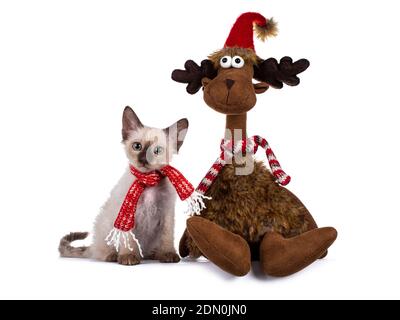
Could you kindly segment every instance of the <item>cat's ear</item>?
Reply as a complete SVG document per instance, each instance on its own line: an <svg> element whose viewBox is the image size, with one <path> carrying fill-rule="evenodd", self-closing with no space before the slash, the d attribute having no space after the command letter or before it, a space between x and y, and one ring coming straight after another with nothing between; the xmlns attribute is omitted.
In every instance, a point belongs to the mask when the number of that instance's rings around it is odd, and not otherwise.
<svg viewBox="0 0 400 320"><path fill-rule="evenodd" d="M136 130L143 127L143 125L134 111L128 106L126 106L123 113L122 122L122 136L123 140L127 140L130 131Z"/></svg>
<svg viewBox="0 0 400 320"><path fill-rule="evenodd" d="M178 152L183 143L184 140L188 129L189 124L188 119L185 118L181 119L164 130L168 136L169 141L175 145L176 145L176 151Z"/></svg>

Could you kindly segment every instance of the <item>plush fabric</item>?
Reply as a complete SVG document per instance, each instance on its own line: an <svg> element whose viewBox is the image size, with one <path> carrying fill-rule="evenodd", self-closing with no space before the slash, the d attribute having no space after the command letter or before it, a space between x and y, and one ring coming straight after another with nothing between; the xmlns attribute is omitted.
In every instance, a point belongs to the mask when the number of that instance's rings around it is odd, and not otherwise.
<svg viewBox="0 0 400 320"><path fill-rule="evenodd" d="M267 233L262 240L260 247L261 267L264 272L269 275L279 277L287 276L301 270L320 257L325 255L326 249L336 240L337 232L333 227L327 227L308 231L295 238L286 239L280 234L275 232Z"/></svg>
<svg viewBox="0 0 400 320"><path fill-rule="evenodd" d="M236 47L252 49L254 50L253 35L253 24L258 26L258 30L260 29L264 29L264 32L259 31L259 34L264 34L260 37L265 38L267 34L276 35L277 31L276 26L273 20L269 22L265 17L258 13L252 12L248 12L239 16L233 26L225 43L224 47Z"/></svg>
<svg viewBox="0 0 400 320"><path fill-rule="evenodd" d="M196 244L202 252L207 252L207 258L212 261L222 269L237 276L243 276L247 274L251 267L251 254L249 245L243 238L233 233L206 219L199 217L193 217L188 220L187 225L188 231L196 240Z"/></svg>
<svg viewBox="0 0 400 320"><path fill-rule="evenodd" d="M254 65L254 78L259 81L265 82L275 88L280 89L283 87L283 83L292 86L296 86L300 83L300 79L296 76L300 73L306 70L310 65L309 61L305 59L301 59L295 62L289 57L283 57L278 64L275 58L270 58L259 63Z"/></svg>
<svg viewBox="0 0 400 320"><path fill-rule="evenodd" d="M287 239L277 232L270 232L266 233L259 247L260 264L263 272L271 276L281 277L290 275L301 270L317 259L325 254L325 249L334 242L337 236L337 232L334 228L328 227L326 228L316 229L303 233L299 236ZM251 265L251 249L249 243L235 233L231 232L208 220L200 217L192 217L187 222L187 228L188 232L194 240L200 251L207 253L207 258L223 270L237 276L244 276L249 272Z"/></svg>
<svg viewBox="0 0 400 320"><path fill-rule="evenodd" d="M218 69L220 61L221 58L225 56L239 56L243 58L247 63L255 64L262 59L258 57L253 49L242 48L236 47L226 47L224 48L216 51L209 55L208 58L209 59L213 62L215 68Z"/></svg>
<svg viewBox="0 0 400 320"><path fill-rule="evenodd" d="M259 146L265 149L266 156L268 160L271 171L278 183L284 186L288 184L291 178L282 170L281 166L266 139L259 136L253 136L253 137L234 142L235 141L224 139L222 140L220 146L221 153L202 180L196 190L201 194L206 193L224 166L236 156L243 154L243 156L247 154L256 154Z"/></svg>
<svg viewBox="0 0 400 320"><path fill-rule="evenodd" d="M318 228L312 216L300 200L289 190L275 183L272 175L261 162L256 162L253 174L246 176L239 176L234 173L234 165L226 165L207 193L213 199L205 201L206 209L202 211L200 217L219 226L224 230L242 237L251 246L251 260L262 260L264 266L266 260L271 262L262 268L265 273L275 276L289 275L300 270L315 260L326 256L326 250L336 238L336 231L332 228ZM227 233L216 234L217 228L211 228L209 223L204 227L199 225L199 220L196 221L196 233L190 232L191 219L187 221L188 228L181 239L179 251L182 257L189 256L197 258L203 255L210 259L223 252L226 257L230 241L226 244ZM276 233L287 239L297 237L310 230L318 230L309 235L303 240L288 243L287 253L283 259L279 252L271 253L267 260L264 256L270 247L261 248L261 242L267 243L269 238L264 239L268 233ZM238 259L234 268L228 272L237 275L237 268L243 271L248 262ZM281 274L276 269L280 261L290 261L295 261L290 269L282 263ZM229 266L219 258L213 261L226 272ZM204 247L204 238L213 238L213 248ZM237 248L242 254L233 253L234 258L242 255L248 251L241 246ZM316 251L311 255L303 255L305 252L298 249L302 244L306 245L307 253ZM297 248L291 252L289 248L292 243ZM295 257L290 257L290 253L298 252ZM275 247L280 245L274 243L270 245ZM279 261L275 263L274 257ZM315 246L309 246L312 242ZM234 242L239 241L235 238Z"/></svg>
<svg viewBox="0 0 400 320"><path fill-rule="evenodd" d="M251 259L261 261L261 270L266 274L273 276L285 276L297 272L327 254L327 250L337 237L335 228L318 228L312 216L300 200L290 191L276 182L276 178L261 162L255 162L253 171L247 175L237 175L236 170L241 166L238 158L234 156L232 163L211 169L207 178L212 180L204 189L205 195L213 198L205 201L206 207L199 216L188 219L187 226L179 245L179 250L182 257L190 256L195 259L203 255L223 270L237 276L243 276L249 271ZM190 60L185 64L185 70L173 70L172 78L176 81L188 84L187 89L188 93L195 93L203 86L203 99L210 108L226 116L226 130L231 136L234 131L241 130L242 139L247 139L247 114L256 104L256 94L265 92L269 86L280 89L283 85L296 86L300 81L297 75L309 68L309 63L305 58L294 62L290 57L284 57L279 62L273 58L264 60L255 54L253 40L253 24L257 35L261 38L276 34L276 25L272 19L268 20L258 13L245 13L239 17L227 39L224 48L210 55L207 64L211 76L205 75L203 62L201 68ZM220 59L226 55L233 57L238 54L245 63L240 67L233 65L229 68L229 59L221 65ZM253 85L253 78L261 82Z"/></svg>
<svg viewBox="0 0 400 320"><path fill-rule="evenodd" d="M202 210L200 216L215 222L219 225L232 232L241 236L249 242L254 243L260 242L265 233L269 230L273 230L282 234L286 237L290 237L298 235L307 230L309 221L306 217L309 213L303 204L291 195L289 191L275 182L275 178L266 167L263 162L256 161L254 164L254 169L252 173L248 175L239 175L235 174L235 166L232 164L226 165L217 176L213 183L205 194L213 199L205 201L206 208Z"/></svg>
<svg viewBox="0 0 400 320"><path fill-rule="evenodd" d="M202 61L200 67L192 60L187 60L184 66L186 70L174 70L171 76L173 80L182 83L188 83L186 89L189 94L193 94L197 93L202 86L201 80L204 78L209 78L211 79L215 77L217 72L213 65L212 61L207 59Z"/></svg>

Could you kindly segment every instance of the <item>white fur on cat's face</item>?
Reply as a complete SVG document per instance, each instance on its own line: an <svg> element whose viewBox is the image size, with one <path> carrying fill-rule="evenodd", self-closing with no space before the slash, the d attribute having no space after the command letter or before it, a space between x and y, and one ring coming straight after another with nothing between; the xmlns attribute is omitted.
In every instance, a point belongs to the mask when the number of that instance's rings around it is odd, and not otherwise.
<svg viewBox="0 0 400 320"><path fill-rule="evenodd" d="M169 164L172 159L173 154L178 152L182 144L186 134L188 126L188 119L181 119L167 128L163 129L147 127L143 125L135 113L130 107L126 107L123 114L122 124L123 124L122 132L123 142L126 154L131 164L139 170L143 172L147 172L160 169Z"/></svg>
<svg viewBox="0 0 400 320"><path fill-rule="evenodd" d="M165 131L161 129L146 127L141 127L133 131L129 132L128 139L123 142L124 144L126 154L130 162L134 167L143 172L147 172L160 169L171 162L173 154L173 147L168 145L168 137ZM144 161L143 156L147 159ZM137 148L140 144L141 148Z"/></svg>

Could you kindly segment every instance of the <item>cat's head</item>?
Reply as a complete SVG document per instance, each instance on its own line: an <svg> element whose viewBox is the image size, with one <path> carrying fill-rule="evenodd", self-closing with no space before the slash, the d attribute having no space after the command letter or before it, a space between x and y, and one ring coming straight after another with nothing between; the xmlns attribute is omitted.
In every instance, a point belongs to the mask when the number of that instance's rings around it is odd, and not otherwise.
<svg viewBox="0 0 400 320"><path fill-rule="evenodd" d="M130 107L126 107L123 112L122 127L122 142L125 148L126 154L131 164L139 170L143 172L147 172L160 169L171 162L173 154L178 152L183 143L189 124L187 119L182 119L164 129L148 127L143 125L134 111Z"/></svg>

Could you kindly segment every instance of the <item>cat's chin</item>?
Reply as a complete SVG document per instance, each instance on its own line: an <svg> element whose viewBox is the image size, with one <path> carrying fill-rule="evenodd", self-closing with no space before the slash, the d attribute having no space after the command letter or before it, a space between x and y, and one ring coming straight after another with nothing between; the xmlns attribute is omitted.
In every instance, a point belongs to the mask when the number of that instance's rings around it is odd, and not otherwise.
<svg viewBox="0 0 400 320"><path fill-rule="evenodd" d="M153 171L155 171L161 169L161 167L151 167L140 165L133 164L131 162L131 165L133 165L137 170L141 172L146 173Z"/></svg>
<svg viewBox="0 0 400 320"><path fill-rule="evenodd" d="M140 166L132 164L130 165L133 165L138 171L143 172L148 172L153 171L152 169L145 166L140 165Z"/></svg>

